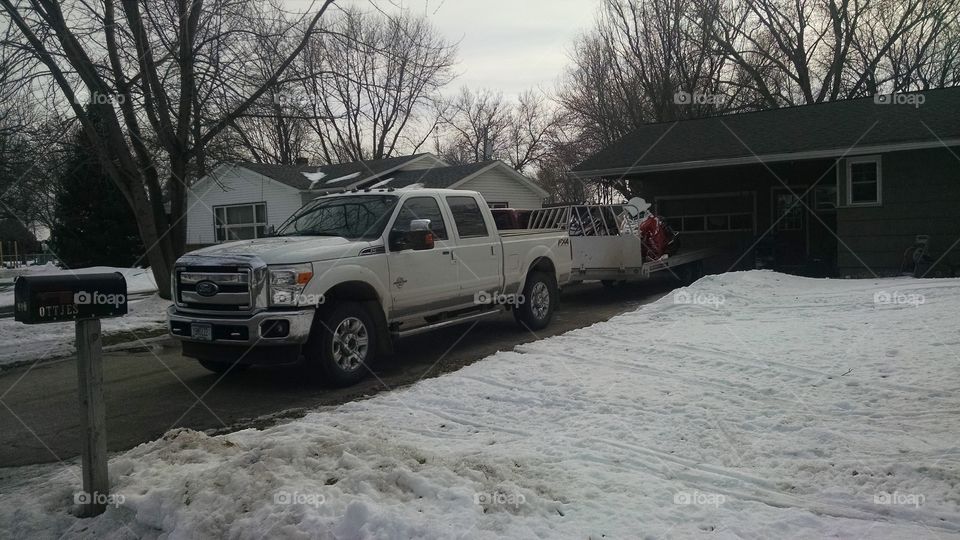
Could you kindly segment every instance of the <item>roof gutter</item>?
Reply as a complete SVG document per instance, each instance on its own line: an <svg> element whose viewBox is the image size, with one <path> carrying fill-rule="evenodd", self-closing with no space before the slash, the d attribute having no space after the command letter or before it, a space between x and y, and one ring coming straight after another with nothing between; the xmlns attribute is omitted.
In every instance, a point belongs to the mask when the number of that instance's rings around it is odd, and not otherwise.
<svg viewBox="0 0 960 540"><path fill-rule="evenodd" d="M863 146L801 152L743 156L739 157L646 165L579 171L570 171L568 175L575 178L583 179L608 176L619 176L652 172L673 171L717 167L827 158L898 151L960 146L960 138L930 141Z"/></svg>

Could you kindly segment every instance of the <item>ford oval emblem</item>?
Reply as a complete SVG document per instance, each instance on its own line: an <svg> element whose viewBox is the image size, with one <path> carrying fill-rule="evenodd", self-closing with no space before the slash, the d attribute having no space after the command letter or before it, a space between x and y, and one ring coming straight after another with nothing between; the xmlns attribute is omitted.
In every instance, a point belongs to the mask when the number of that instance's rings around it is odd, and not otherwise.
<svg viewBox="0 0 960 540"><path fill-rule="evenodd" d="M217 284L211 281L202 281L196 284L196 293L201 296L207 297L211 297L215 295L219 292L219 288Z"/></svg>

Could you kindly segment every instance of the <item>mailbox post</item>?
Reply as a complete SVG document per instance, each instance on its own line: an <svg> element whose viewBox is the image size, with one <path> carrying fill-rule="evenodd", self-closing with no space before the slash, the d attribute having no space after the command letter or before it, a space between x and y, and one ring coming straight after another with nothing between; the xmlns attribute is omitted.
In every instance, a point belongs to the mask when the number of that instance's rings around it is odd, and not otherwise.
<svg viewBox="0 0 960 540"><path fill-rule="evenodd" d="M105 410L103 395L102 337L100 319L121 316L127 313L127 292L125 280L120 272L113 273L46 276L20 276L15 283L15 320L27 324L38 324L69 321L75 321L79 396L82 438L82 492L74 499L81 504L81 517L96 516L105 511L109 493L106 441Z"/></svg>

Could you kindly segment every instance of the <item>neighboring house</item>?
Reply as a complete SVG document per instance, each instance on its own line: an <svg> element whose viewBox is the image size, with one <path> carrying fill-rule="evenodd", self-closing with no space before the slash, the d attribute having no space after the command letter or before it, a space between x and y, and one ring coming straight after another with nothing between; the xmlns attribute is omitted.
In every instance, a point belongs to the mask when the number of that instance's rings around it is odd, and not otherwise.
<svg viewBox="0 0 960 540"><path fill-rule="evenodd" d="M719 269L753 267L757 258L785 271L811 275L867 276L899 273L906 252L921 235L927 235L935 275L947 275L960 266L960 87L910 94L843 101L643 126L575 167L574 174L583 179L604 177L628 180L681 235L681 245L689 247L714 246L723 249L727 258Z"/></svg>
<svg viewBox="0 0 960 540"><path fill-rule="evenodd" d="M377 160L330 165L278 165L243 162L223 164L191 186L187 199L187 243L190 248L230 240L263 237L273 227L278 227L302 205L319 196L348 189L381 188L414 189L421 187L473 190L482 193L492 207L540 208L547 193L532 181L500 161L490 161L451 167L431 153L413 155Z"/></svg>

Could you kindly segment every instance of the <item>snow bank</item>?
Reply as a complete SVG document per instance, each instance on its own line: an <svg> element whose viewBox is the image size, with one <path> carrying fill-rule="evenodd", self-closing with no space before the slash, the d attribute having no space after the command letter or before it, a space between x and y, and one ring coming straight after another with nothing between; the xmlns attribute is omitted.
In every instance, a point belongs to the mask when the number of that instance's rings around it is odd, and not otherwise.
<svg viewBox="0 0 960 540"><path fill-rule="evenodd" d="M113 457L110 467L117 504L97 519L77 520L68 514L79 481L77 467L36 467L0 472L0 523L10 537L41 536L231 537L410 538L618 538L661 537L772 538L857 537L882 538L947 537L960 533L960 500L956 428L960 413L960 361L954 312L960 299L960 280L809 280L762 271L705 278L651 305L600 324L505 351L458 371L402 390L326 410L261 431L251 429L213 438L187 429Z"/></svg>
<svg viewBox="0 0 960 540"><path fill-rule="evenodd" d="M75 352L75 323L71 322L28 325L14 321L12 317L0 318L0 366L20 364L34 360L57 358L70 355ZM166 323L166 309L171 303L154 294L144 299L130 300L128 304L128 314L122 317L102 320L102 332L106 334L123 331L135 332L165 327Z"/></svg>
<svg viewBox="0 0 960 540"><path fill-rule="evenodd" d="M3 277L11 279L21 275L38 275L104 273L121 272L127 281L128 295L139 295L157 292L156 282L150 269L134 268L121 268L101 266L67 270L59 267L50 262L45 265L31 266L7 270ZM11 280L9 287L5 290L0 291L0 306L12 306L14 302L14 293Z"/></svg>

